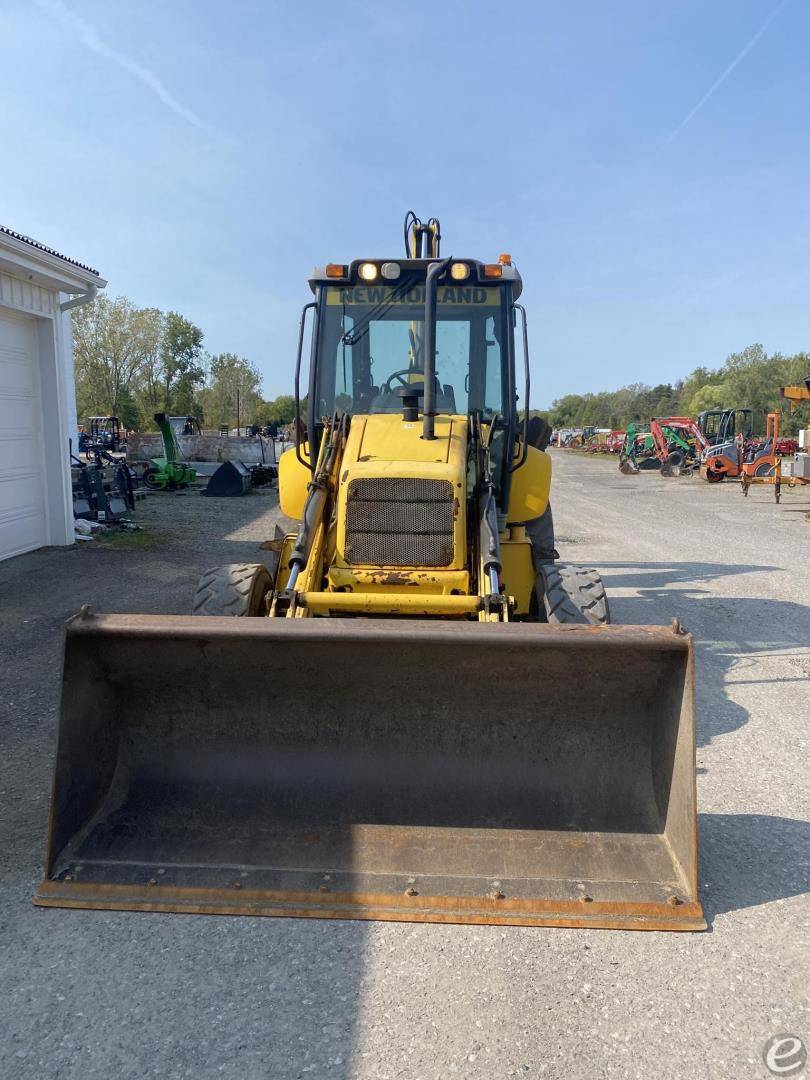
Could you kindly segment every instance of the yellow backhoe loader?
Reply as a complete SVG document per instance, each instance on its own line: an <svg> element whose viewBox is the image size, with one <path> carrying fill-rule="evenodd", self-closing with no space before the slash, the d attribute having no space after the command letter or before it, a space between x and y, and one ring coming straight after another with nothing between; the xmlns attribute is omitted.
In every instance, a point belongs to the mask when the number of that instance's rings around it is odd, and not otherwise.
<svg viewBox="0 0 810 1080"><path fill-rule="evenodd" d="M706 927L697 893L692 638L678 626L614 626L598 573L558 562L549 507L551 461L530 437L528 344L519 273L507 254L492 262L441 256L439 224L408 215L405 257L360 259L316 269L301 320L295 383L297 445L280 459L280 509L300 524L265 565L213 567L201 580L190 617L81 613L67 625L62 705L45 874L34 900L45 906L416 921L686 930ZM524 370L523 412L517 412L516 336ZM302 357L308 324L311 343L307 392L302 402Z"/></svg>

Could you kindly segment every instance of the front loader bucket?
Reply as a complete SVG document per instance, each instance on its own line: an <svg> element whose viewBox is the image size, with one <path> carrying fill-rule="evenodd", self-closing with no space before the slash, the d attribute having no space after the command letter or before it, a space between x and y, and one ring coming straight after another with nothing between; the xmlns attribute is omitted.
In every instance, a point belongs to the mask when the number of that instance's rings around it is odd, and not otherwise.
<svg viewBox="0 0 810 1080"><path fill-rule="evenodd" d="M692 641L676 627L593 627L393 620L218 618L82 615L67 626L63 695L45 877L34 900L45 906L447 922L695 930L706 927L697 895Z"/></svg>

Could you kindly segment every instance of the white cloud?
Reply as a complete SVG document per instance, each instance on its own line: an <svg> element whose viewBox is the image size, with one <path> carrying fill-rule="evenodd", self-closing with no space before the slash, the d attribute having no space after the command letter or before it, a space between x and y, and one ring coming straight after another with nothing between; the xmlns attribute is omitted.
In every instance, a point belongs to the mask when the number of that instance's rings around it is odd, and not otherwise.
<svg viewBox="0 0 810 1080"><path fill-rule="evenodd" d="M132 58L107 45L102 39L94 26L89 23L61 0L34 0L35 4L44 12L55 17L75 32L86 47L98 55L110 61L131 74L156 95L171 111L197 128L206 128L204 122L190 109L174 98L164 84L155 73Z"/></svg>
<svg viewBox="0 0 810 1080"><path fill-rule="evenodd" d="M766 31L774 19L785 5L788 0L780 0L759 29L717 79L703 96L674 129L667 138L667 142L671 142L685 127L697 113L708 101L734 70L749 53Z"/></svg>

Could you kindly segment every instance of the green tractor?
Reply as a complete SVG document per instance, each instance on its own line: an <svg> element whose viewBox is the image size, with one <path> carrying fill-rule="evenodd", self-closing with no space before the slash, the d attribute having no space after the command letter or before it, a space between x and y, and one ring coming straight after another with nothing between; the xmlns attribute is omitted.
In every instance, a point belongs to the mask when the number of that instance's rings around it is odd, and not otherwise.
<svg viewBox="0 0 810 1080"><path fill-rule="evenodd" d="M196 480L196 470L182 460L173 428L165 413L155 413L154 419L163 437L164 449L164 457L154 458L143 474L144 485L153 490L174 490L185 487Z"/></svg>
<svg viewBox="0 0 810 1080"><path fill-rule="evenodd" d="M626 475L635 475L642 469L660 468L660 464L655 455L655 444L648 424L634 422L627 425L625 439L620 451L619 460L619 470Z"/></svg>

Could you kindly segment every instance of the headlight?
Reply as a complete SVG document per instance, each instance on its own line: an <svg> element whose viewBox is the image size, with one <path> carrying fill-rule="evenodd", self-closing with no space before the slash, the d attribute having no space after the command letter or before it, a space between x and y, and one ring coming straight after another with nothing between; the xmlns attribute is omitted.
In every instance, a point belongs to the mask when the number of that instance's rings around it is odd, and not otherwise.
<svg viewBox="0 0 810 1080"><path fill-rule="evenodd" d="M381 276L387 280L394 280L399 277L401 269L399 264L395 262L384 262L381 267Z"/></svg>
<svg viewBox="0 0 810 1080"><path fill-rule="evenodd" d="M359 277L365 281L372 281L376 279L378 272L377 266L375 264L366 262L359 265Z"/></svg>
<svg viewBox="0 0 810 1080"><path fill-rule="evenodd" d="M468 265L463 263L453 263L450 268L450 275L453 280L466 280L470 274L470 269Z"/></svg>

